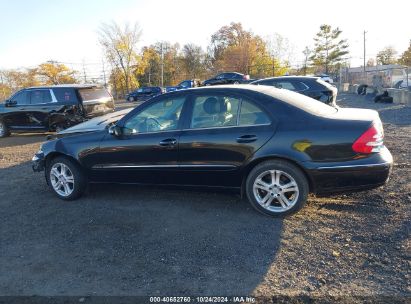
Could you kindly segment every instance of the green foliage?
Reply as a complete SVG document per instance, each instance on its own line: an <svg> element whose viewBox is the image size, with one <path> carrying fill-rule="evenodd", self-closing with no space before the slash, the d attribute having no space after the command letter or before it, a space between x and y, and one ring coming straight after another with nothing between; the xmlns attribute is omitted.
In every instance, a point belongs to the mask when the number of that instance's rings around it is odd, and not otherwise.
<svg viewBox="0 0 411 304"><path fill-rule="evenodd" d="M385 65L394 64L397 62L396 57L397 51L391 46L387 46L377 54L376 58L377 64L381 65Z"/></svg>
<svg viewBox="0 0 411 304"><path fill-rule="evenodd" d="M399 63L406 66L410 67L411 65L411 39L410 42L408 49L405 51L403 53L399 59L398 62Z"/></svg>
<svg viewBox="0 0 411 304"><path fill-rule="evenodd" d="M334 72L337 70L344 59L344 56L348 54L348 48L349 46L346 39L339 39L342 32L338 27L334 29L329 25L324 24L320 26L320 30L314 38L314 46L313 55L309 58L314 66L322 69L325 73Z"/></svg>

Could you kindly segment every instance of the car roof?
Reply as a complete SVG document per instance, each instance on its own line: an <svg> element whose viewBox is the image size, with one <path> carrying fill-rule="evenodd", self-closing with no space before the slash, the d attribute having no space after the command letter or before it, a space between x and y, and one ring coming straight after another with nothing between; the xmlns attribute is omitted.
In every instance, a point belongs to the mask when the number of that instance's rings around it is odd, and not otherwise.
<svg viewBox="0 0 411 304"><path fill-rule="evenodd" d="M27 89L42 89L63 88L75 88L79 89L92 88L103 88L103 86L96 84L60 84L58 85L39 86L35 86L26 88Z"/></svg>
<svg viewBox="0 0 411 304"><path fill-rule="evenodd" d="M270 77L256 80L251 83L257 83L264 80L268 80L279 79L279 80L286 79L292 79L301 80L305 79L312 80L316 80L320 77L312 76L279 76L275 77Z"/></svg>

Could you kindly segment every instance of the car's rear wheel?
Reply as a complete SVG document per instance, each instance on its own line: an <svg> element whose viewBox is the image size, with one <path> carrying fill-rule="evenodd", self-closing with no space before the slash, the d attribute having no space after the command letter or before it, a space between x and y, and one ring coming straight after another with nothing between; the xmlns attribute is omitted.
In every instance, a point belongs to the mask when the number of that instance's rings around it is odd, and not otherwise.
<svg viewBox="0 0 411 304"><path fill-rule="evenodd" d="M234 81L233 84L239 84L239 81Z"/></svg>
<svg viewBox="0 0 411 304"><path fill-rule="evenodd" d="M260 212L270 216L282 216L294 213L301 209L306 203L309 190L308 182L302 171L294 165L286 161L278 160L273 160L261 163L252 169L247 178L246 183L246 192L248 199L253 207Z"/></svg>
<svg viewBox="0 0 411 304"><path fill-rule="evenodd" d="M4 122L5 121L0 120L0 138L9 136L10 134L9 130L7 126Z"/></svg>
<svg viewBox="0 0 411 304"><path fill-rule="evenodd" d="M131 102L135 101L134 97L131 97L131 95L128 99L129 102Z"/></svg>
<svg viewBox="0 0 411 304"><path fill-rule="evenodd" d="M72 160L66 157L59 156L51 160L47 167L47 171L46 175L48 183L52 189L55 194L60 198L64 200L73 200L79 197L83 194L86 187L86 179L80 167Z"/></svg>

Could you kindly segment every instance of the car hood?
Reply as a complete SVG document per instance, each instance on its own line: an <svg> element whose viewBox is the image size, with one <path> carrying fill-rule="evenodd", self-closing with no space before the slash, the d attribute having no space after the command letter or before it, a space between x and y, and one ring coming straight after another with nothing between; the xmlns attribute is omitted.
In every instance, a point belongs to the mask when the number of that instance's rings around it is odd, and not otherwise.
<svg viewBox="0 0 411 304"><path fill-rule="evenodd" d="M128 108L123 110L115 112L94 118L87 121L66 129L59 132L57 135L65 135L75 133L79 133L99 131L105 129L107 125L117 122L119 120L134 108Z"/></svg>

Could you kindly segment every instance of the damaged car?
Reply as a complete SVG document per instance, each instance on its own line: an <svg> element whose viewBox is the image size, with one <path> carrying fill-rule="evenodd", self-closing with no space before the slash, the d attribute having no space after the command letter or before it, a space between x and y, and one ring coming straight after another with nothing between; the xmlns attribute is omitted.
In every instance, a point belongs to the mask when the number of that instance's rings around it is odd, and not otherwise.
<svg viewBox="0 0 411 304"><path fill-rule="evenodd" d="M33 87L21 90L17 92L4 102L0 104L0 137L4 137L9 136L11 132L36 132L59 131L75 125L94 117L104 115L114 111L115 107L114 100L111 94L103 87L95 85L86 85L73 84L69 85L59 85L39 87Z"/></svg>

